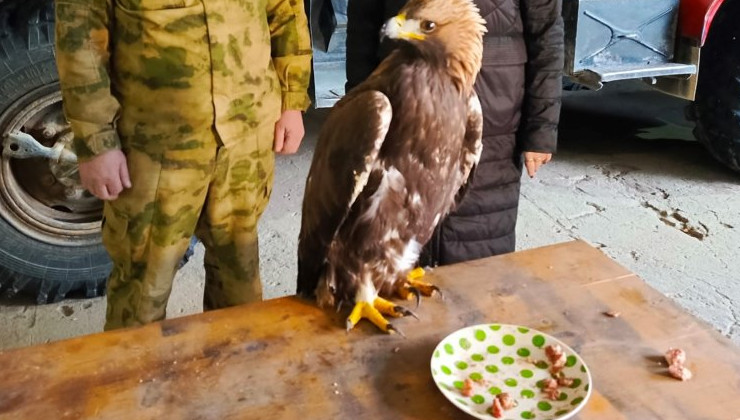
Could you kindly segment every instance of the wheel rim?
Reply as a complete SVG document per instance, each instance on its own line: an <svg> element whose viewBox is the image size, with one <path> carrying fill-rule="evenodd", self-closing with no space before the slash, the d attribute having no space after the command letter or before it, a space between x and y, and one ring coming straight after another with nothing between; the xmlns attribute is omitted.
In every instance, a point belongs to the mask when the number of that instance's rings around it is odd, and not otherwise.
<svg viewBox="0 0 740 420"><path fill-rule="evenodd" d="M16 159L3 156L0 168L0 215L15 228L34 239L54 245L79 246L94 244L100 241L102 202L83 190L79 182L76 165L61 164L42 158ZM66 148L71 147L72 133L63 115L61 94L57 83L29 92L9 107L0 117L0 127L3 133L22 131L32 135L43 145L50 147L59 142L64 143Z"/></svg>

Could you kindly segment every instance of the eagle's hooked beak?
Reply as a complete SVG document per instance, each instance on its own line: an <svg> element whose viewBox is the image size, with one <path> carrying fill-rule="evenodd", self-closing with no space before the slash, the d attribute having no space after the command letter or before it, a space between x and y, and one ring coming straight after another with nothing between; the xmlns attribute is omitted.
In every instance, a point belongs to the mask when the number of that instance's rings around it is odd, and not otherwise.
<svg viewBox="0 0 740 420"><path fill-rule="evenodd" d="M408 40L424 40L426 37L421 30L419 21L414 19L407 19L405 14L402 13L388 20L383 26L381 33L381 40L386 37L393 39Z"/></svg>

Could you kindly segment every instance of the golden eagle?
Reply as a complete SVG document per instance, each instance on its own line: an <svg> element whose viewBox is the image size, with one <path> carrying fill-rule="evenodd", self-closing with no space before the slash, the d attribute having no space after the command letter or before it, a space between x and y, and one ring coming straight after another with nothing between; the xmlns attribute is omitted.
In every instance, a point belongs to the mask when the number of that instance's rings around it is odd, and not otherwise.
<svg viewBox="0 0 740 420"><path fill-rule="evenodd" d="M417 261L422 247L430 238L435 227L461 197L465 186L480 156L482 123L481 107L473 88L482 61L482 39L486 25L472 0L410 0L400 13L384 25L381 35L400 41L397 49L382 62L369 78L340 100L330 112L321 130L306 183L298 253L298 292L306 296L315 296L322 307L354 303L354 309L346 321L349 330L364 316L386 332L398 331L380 313L391 316L410 315L409 311L380 297L396 293L407 299L412 288L428 296L434 288L408 276Z"/></svg>

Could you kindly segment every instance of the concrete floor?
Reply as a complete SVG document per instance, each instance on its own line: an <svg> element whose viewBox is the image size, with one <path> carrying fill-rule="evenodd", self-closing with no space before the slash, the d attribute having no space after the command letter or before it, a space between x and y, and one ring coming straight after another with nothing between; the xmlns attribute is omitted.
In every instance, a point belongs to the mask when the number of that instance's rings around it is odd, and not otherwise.
<svg viewBox="0 0 740 420"><path fill-rule="evenodd" d="M559 151L552 163L546 166L534 180L524 177L518 228L518 248L523 249L551 244L576 238L586 240L651 284L740 345L740 290L738 273L740 250L740 177L715 163L698 143L692 141L690 124L682 120L684 102L647 90L637 83L611 84L599 93L585 91L568 93L564 101ZM273 198L260 225L262 268L266 299L293 294L295 283L295 254L303 187L317 133L327 110L311 111L306 118L308 138L297 156L279 157ZM105 304L102 298L87 300L67 300L57 304L36 306L22 300L0 301L0 350L56 340L101 330ZM168 317L176 317L201 311L203 279L202 258L203 250L200 245L190 262L178 273L168 308Z"/></svg>

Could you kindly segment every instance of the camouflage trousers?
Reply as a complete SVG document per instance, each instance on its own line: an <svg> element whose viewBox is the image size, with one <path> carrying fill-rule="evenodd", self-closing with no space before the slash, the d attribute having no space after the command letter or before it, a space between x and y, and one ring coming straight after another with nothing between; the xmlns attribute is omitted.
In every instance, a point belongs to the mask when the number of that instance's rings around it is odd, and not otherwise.
<svg viewBox="0 0 740 420"><path fill-rule="evenodd" d="M175 148L156 154L125 147L132 186L112 202L106 202L104 209L103 242L114 264L107 286L106 330L143 324L164 319L175 273L194 233L204 243L206 277L203 303L206 310L262 300L262 289L259 274L257 222L268 202L273 180L274 156L272 151L273 127L256 130L255 135L229 148L222 147L212 131L182 142Z"/></svg>

